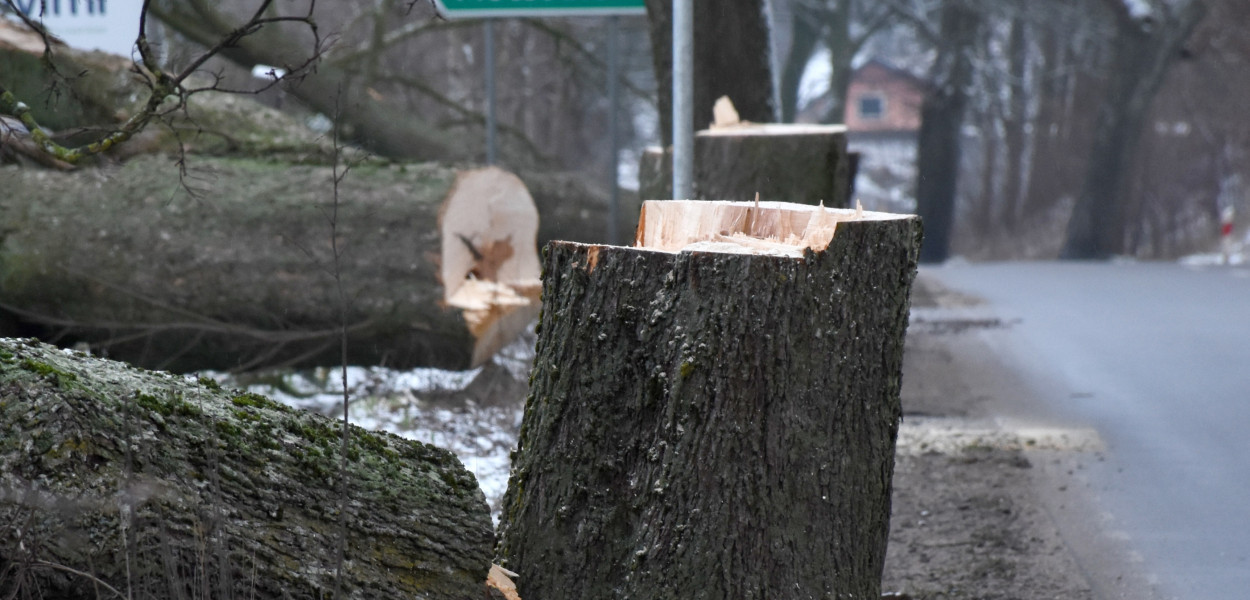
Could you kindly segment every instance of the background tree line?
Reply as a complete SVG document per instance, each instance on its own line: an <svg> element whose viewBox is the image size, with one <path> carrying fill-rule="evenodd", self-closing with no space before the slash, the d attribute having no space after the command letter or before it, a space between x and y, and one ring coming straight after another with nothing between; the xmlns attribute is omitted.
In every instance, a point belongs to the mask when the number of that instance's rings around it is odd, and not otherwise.
<svg viewBox="0 0 1250 600"><path fill-rule="evenodd" d="M954 252L976 258L1141 256L1166 258L1206 248L1214 241L1219 211L1227 205L1246 209L1241 172L1246 170L1247 127L1228 98L1238 98L1250 82L1243 68L1250 46L1236 28L1250 16L1250 7L1233 0L1057 0L1043 4L1021 0L697 0L697 127L710 120L710 99L728 92L748 120L793 120L801 109L799 87L816 57L829 56L831 101L818 120L840 123L853 67L870 57L880 58L929 80L918 154L917 209L927 220L926 258L939 261ZM480 161L484 154L483 29L479 22L439 20L428 2L378 0L314 5L323 38L315 71L290 83L273 102L303 114L339 114L342 133L379 155L404 159ZM579 172L597 183L609 167L606 20L599 18L502 20L495 27L501 163L512 168ZM642 146L667 139L667 17L670 1L648 0L648 19L620 18L626 164ZM175 64L228 33L254 1L153 0L149 6L160 27L153 36L162 60ZM204 66L232 88L259 87L250 73L254 65L297 65L308 56L309 31L281 23L246 36ZM276 3L274 13L299 14L308 8L301 3Z"/></svg>

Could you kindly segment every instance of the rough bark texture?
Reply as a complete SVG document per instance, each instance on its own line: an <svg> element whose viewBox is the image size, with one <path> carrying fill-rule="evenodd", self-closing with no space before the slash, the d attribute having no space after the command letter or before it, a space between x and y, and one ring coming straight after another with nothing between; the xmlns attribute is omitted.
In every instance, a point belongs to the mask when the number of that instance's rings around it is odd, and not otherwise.
<svg viewBox="0 0 1250 600"><path fill-rule="evenodd" d="M502 515L497 559L514 572L523 598L687 598L877 598L887 536L894 443L900 416L900 372L910 284L915 272L920 230L917 218L840 223L829 247L797 258L705 252L670 252L555 242L546 247L543 302L531 388Z"/></svg>
<svg viewBox="0 0 1250 600"><path fill-rule="evenodd" d="M493 538L488 507L475 479L448 450L352 427L345 471L340 469L342 426L327 418L287 408L255 394L224 391L208 379L196 381L63 351L31 340L0 339L0 558L0 596L87 599L114 597L105 584L132 598L327 598L339 585L348 598L482 598ZM346 473L347 513L340 529L341 483ZM345 537L345 561L338 579L337 544Z"/></svg>
<svg viewBox="0 0 1250 600"><path fill-rule="evenodd" d="M770 59L770 34L763 0L694 0L694 67L693 98L694 124L696 128L706 127L712 120L713 103L721 96L729 96L743 119L755 122L771 122L777 119L774 104ZM672 144L672 0L646 0L656 77L662 138L666 146Z"/></svg>
<svg viewBox="0 0 1250 600"><path fill-rule="evenodd" d="M837 208L849 207L854 168L848 154L845 128L838 126L753 124L730 128L699 131L695 139L694 191L697 199L746 201L754 199L756 191L763 199L814 205L823 202L826 207ZM671 199L671 149L647 148L640 160L639 178L641 199Z"/></svg>
<svg viewBox="0 0 1250 600"><path fill-rule="evenodd" d="M950 237L954 222L956 197L961 150L961 131L973 69L971 47L979 38L982 18L975 10L957 3L945 4L941 14L942 39L948 44L941 49L934 69L935 79L941 83L929 89L921 109L921 127L918 139L916 196L918 213L926 223L927 233L921 255L922 262L937 263L947 260L950 250Z"/></svg>
<svg viewBox="0 0 1250 600"><path fill-rule="evenodd" d="M665 200L672 199L672 150L670 146L665 148L655 147L646 147L639 159L639 196L642 201L651 200Z"/></svg>
<svg viewBox="0 0 1250 600"><path fill-rule="evenodd" d="M769 124L707 130L697 133L695 143L695 185L698 198L746 201L753 199L757 191L763 199L804 204L819 204L834 208L846 208L849 172L845 128L837 126L786 125Z"/></svg>
<svg viewBox="0 0 1250 600"><path fill-rule="evenodd" d="M330 214L335 214L349 333L349 358L354 364L423 365L462 369L479 360L475 347L485 334L466 323L467 311L447 305L442 264L450 249L466 251L465 241L449 235L465 233L481 256L478 272L528 251L533 264L529 294L537 296L537 251L515 236L508 247L484 244L471 229L440 234L445 202L461 171L433 165L359 165L339 185L340 206L335 212L331 168L275 162L194 157L184 183L200 193L187 195L171 158L154 156L132 159L119 168L69 174L6 167L0 172L0 319L17 315L26 328L16 331L66 343L83 341L137 365L166 369L244 369L283 364L338 364L340 318L331 247ZM538 310L533 300L513 333L519 332Z"/></svg>

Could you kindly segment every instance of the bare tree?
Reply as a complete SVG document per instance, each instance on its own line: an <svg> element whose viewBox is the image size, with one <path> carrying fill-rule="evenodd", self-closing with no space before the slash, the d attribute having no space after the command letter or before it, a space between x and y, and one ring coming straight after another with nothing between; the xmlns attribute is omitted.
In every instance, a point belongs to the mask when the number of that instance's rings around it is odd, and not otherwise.
<svg viewBox="0 0 1250 600"><path fill-rule="evenodd" d="M953 227L960 158L961 129L968 100L968 90L973 72L970 48L979 40L982 18L976 9L961 1L947 0L941 7L939 32L922 29L941 42L933 71L934 82L922 105L917 155L917 210L926 223L926 235L919 259L924 262L942 262L949 255L950 233Z"/></svg>
<svg viewBox="0 0 1250 600"><path fill-rule="evenodd" d="M1103 258L1122 253L1126 248L1127 216L1126 179L1153 100L1173 62L1181 56L1182 47L1206 11L1206 5L1200 0L1129 2L1122 0L1105 0L1103 4L1112 14L1116 25L1111 67L1107 73L1107 92L1100 107L1085 177L1068 226L1062 256L1066 258Z"/></svg>
<svg viewBox="0 0 1250 600"><path fill-rule="evenodd" d="M147 98L139 109L116 128L103 132L90 142L72 147L63 146L50 136L35 118L28 105L8 90L0 86L0 113L20 120L30 138L41 151L63 163L74 164L86 157L106 152L118 144L130 139L154 121L160 121L186 109L189 97L204 92L229 92L220 79L212 78L203 85L190 79L213 57L246 43L257 34L284 25L296 25L305 32L307 45L301 48L301 59L285 62L285 73L274 76L268 85L275 85L284 79L301 77L315 66L320 55L322 38L312 17L316 0L309 0L306 12L283 15L272 14L273 0L261 0L246 20L233 22L206 44L206 50L195 55L178 67L169 70L158 59L148 38L148 20L153 0L145 0L140 12L138 37L135 44L139 58L134 65L134 73L147 90ZM42 36L44 44L44 64L53 70L53 78L59 81L73 75L57 71L53 57L55 46L45 28L20 9L13 0L4 0L6 6L30 28Z"/></svg>
<svg viewBox="0 0 1250 600"><path fill-rule="evenodd" d="M694 60L695 66L693 99L694 121L696 128L702 128L712 121L712 105L719 96L729 96L743 119L756 122L770 122L776 119L773 101L771 67L769 59L770 37L762 0L695 0ZM665 145L671 143L672 43L672 0L647 0L647 4L659 101L661 129Z"/></svg>
<svg viewBox="0 0 1250 600"><path fill-rule="evenodd" d="M887 4L862 0L791 0L777 3L786 6L776 15L783 19L788 15L790 42L780 67L779 96L782 122L792 122L797 114L799 86L806 67L821 46L828 50L831 69L829 104L818 119L822 122L839 123L844 121L845 101L853 69L853 61L865 43L882 28L897 21L897 17Z"/></svg>

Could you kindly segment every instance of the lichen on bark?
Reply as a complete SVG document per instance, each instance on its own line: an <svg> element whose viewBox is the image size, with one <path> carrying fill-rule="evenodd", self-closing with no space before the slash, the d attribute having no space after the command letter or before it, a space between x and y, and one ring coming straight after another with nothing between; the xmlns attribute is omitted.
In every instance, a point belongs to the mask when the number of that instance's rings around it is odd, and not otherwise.
<svg viewBox="0 0 1250 600"><path fill-rule="evenodd" d="M222 389L212 382L141 370L26 340L0 339L0 531L0 596L20 588L62 598L95 598L101 582L139 597L202 597L309 598L329 595L337 583L336 543L347 536L342 584L349 597L479 598L489 567L493 534L488 507L474 477L445 449L352 427L347 461L341 462L341 425L323 417L285 407L261 396ZM340 502L339 484L346 477L347 503ZM341 509L346 508L346 531L338 527Z"/></svg>

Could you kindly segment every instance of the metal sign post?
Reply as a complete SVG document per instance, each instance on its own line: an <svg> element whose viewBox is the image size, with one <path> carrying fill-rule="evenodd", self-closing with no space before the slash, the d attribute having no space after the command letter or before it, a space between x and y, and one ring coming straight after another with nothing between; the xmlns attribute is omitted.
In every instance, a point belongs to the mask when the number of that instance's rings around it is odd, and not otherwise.
<svg viewBox="0 0 1250 600"><path fill-rule="evenodd" d="M693 120L693 0L673 0L672 94L673 158L673 199L692 199L694 127Z"/></svg>
<svg viewBox="0 0 1250 600"><path fill-rule="evenodd" d="M616 15L646 15L645 0L434 0L438 11L444 18L484 18L484 66L486 73L487 112L486 117L486 161L492 165L496 163L496 119L494 33L491 18L504 17L609 16L608 64L609 68L608 91L611 107L610 121L611 163L609 182L611 197L607 227L609 243L616 245L618 236L617 227L619 208L619 157L618 120L619 104L617 30ZM693 126L687 127L693 140Z"/></svg>

